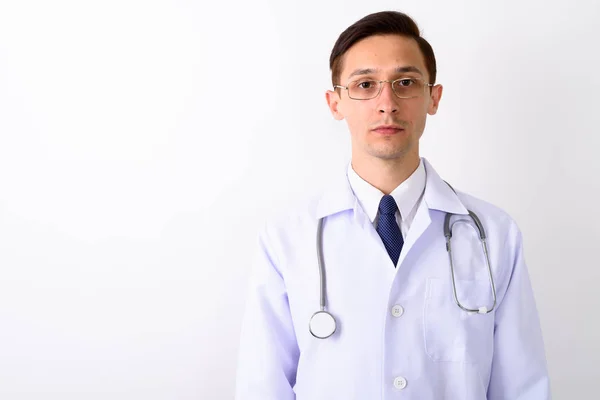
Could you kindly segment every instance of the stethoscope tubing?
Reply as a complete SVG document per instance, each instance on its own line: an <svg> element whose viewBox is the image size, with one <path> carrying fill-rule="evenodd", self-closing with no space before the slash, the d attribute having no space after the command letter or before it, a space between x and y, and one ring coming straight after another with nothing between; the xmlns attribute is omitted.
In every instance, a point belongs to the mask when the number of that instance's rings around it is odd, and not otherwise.
<svg viewBox="0 0 600 400"><path fill-rule="evenodd" d="M455 272L452 254L452 249L451 244L453 224L450 224L450 218L456 214L446 213L443 227L443 232L446 239L446 247L449 257L454 300L458 307L463 310L470 313L487 314L493 311L497 304L496 290L487 245L487 239L484 227L476 213L470 210L467 210L470 216L476 225L485 257L493 299L493 303L491 307L482 306L477 309L473 309L463 306L458 298L456 286ZM318 219L317 234L317 244L316 242L319 271L320 283L320 311L313 313L313 318L318 314L326 313L334 321L334 330L329 335L323 336L317 336L312 330L309 323L309 330L313 336L322 339L331 336L335 330L335 318L326 309L327 305L326 278L322 248L323 221L325 217ZM456 193L453 187L446 182L451 189Z"/></svg>

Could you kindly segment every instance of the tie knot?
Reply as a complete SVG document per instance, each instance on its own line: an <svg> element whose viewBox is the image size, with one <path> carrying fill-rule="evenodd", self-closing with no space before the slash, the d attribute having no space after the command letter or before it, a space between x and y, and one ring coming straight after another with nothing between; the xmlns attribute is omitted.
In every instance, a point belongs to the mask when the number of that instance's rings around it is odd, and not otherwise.
<svg viewBox="0 0 600 400"><path fill-rule="evenodd" d="M385 214L394 214L398 209L397 205L394 199L391 195L384 195L381 200L379 205L379 209L380 213Z"/></svg>

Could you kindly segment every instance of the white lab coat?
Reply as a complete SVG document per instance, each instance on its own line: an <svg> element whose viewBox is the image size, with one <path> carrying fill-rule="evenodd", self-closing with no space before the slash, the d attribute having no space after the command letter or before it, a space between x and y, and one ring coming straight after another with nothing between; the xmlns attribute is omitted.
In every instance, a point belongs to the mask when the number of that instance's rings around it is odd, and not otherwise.
<svg viewBox="0 0 600 400"><path fill-rule="evenodd" d="M344 174L324 192L306 204L268 221L260 231L241 335L236 392L236 400L372 400L376 399L431 400L550 400L549 382L539 320L524 257L520 230L508 214L493 205L461 192L456 195L439 176L424 157L427 176L425 191L395 268L371 222L360 206ZM469 220L467 209L475 211L485 228L498 303L494 311L486 315L466 313L458 308L453 299L449 260L443 230L444 213L458 214L451 220ZM492 305L492 297L487 268L477 233L472 224L460 222L454 226L452 243L458 296L463 305L473 308ZM325 263L328 309L337 319L337 332L329 339L318 339L309 334L308 323L313 313L319 310L319 274L316 247L317 222L325 216L323 227L323 255Z"/></svg>

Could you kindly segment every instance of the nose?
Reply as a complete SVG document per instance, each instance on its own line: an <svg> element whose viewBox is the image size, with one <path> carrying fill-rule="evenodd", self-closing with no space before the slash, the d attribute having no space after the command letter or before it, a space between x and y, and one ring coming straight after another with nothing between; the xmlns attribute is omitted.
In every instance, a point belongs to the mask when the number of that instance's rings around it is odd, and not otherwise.
<svg viewBox="0 0 600 400"><path fill-rule="evenodd" d="M378 111L383 114L386 113L397 113L398 109L398 105L397 102L398 98L393 91L392 86L390 82L382 82L382 86L380 95L378 97Z"/></svg>

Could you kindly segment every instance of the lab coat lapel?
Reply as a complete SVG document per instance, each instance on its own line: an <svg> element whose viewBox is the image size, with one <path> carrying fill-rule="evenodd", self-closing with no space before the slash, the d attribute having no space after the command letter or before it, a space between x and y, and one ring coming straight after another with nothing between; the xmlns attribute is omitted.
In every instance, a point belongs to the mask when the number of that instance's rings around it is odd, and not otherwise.
<svg viewBox="0 0 600 400"><path fill-rule="evenodd" d="M422 157L426 172L426 183L423 197L411 226L406 237L398 263L399 267L407 255L430 225L432 220L432 214L437 210L447 213L468 215L468 211L454 192L437 173L426 159ZM440 227L440 235L442 231Z"/></svg>
<svg viewBox="0 0 600 400"><path fill-rule="evenodd" d="M408 252L410 251L426 229L428 228L431 223L431 218L429 213L429 209L426 204L425 201L421 201L418 209L412 224L410 228L404 241L404 243L398 262L398 266L402 265L403 260L405 259Z"/></svg>

